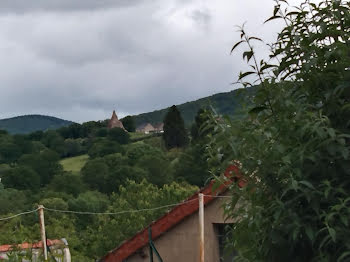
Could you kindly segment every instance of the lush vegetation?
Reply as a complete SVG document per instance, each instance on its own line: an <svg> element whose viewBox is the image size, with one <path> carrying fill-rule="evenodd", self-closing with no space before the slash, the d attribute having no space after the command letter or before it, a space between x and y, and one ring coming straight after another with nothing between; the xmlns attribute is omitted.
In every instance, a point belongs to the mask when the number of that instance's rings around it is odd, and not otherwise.
<svg viewBox="0 0 350 262"><path fill-rule="evenodd" d="M306 1L297 8L288 7L285 0L278 2L269 21L280 19L285 22L285 26L279 34L276 42L270 45L271 51L269 60L258 60L253 46L262 40L249 36L243 28L240 29L241 39L232 49L242 46L247 47L242 56L250 66L250 71L240 73L239 80L246 86L252 85L246 79L260 83L255 95L249 102L251 106L250 111L239 120L213 118L207 127L216 127L216 134L209 144L210 162L213 173L220 174L228 164L234 164L240 167L242 179L246 181L246 187L232 186L231 190L236 193L241 204L228 210L227 215L236 219L232 232L231 248L236 249L239 261L350 261L350 255L350 109L350 2L342 0L333 1L323 0L316 3Z"/></svg>
<svg viewBox="0 0 350 262"><path fill-rule="evenodd" d="M61 127L71 125L73 122L60 119L55 117L40 115L26 115L10 118L0 120L0 129L6 130L12 134L27 134L36 131L43 131L51 129L57 129Z"/></svg>
<svg viewBox="0 0 350 262"><path fill-rule="evenodd" d="M86 163L88 161L89 157L86 153L85 155L80 155L78 156L65 158L60 161L60 163L62 166L64 171L70 172L78 174L83 167Z"/></svg>
<svg viewBox="0 0 350 262"><path fill-rule="evenodd" d="M28 210L34 210L39 203L50 209L92 212L115 212L156 207L177 203L193 193L208 180L209 175L204 157L205 138L198 135L190 144L174 144L171 150L166 150L166 144L161 135L143 135L127 132L119 128L107 129L106 121L95 122L91 121L83 124L75 124L55 130L38 131L25 135L12 135L0 130L0 218ZM165 212L167 208L152 211L114 215L85 215L61 213L45 210L45 220L48 238L54 239L67 238L73 257L73 261L93 261L103 255ZM40 234L37 214L30 214L0 222L0 244L27 242L34 242L40 240ZM177 110L176 117L167 120L170 126L167 130L175 137L181 137L187 141L189 133L184 127L180 113ZM182 128L178 129L179 121Z"/></svg>
<svg viewBox="0 0 350 262"><path fill-rule="evenodd" d="M200 109L208 108L213 108L218 114L227 115L232 115L237 113L240 109L240 104L242 97L240 90L234 90L230 92L222 93L217 94L190 102L185 103L177 106L184 120L186 126L189 127L193 122L195 116ZM39 115L27 115L4 119L0 119L0 129L6 130L12 134L28 134L37 131L53 130L72 125L72 122L54 117ZM157 124L162 122L169 108L164 109L155 111L134 116L128 116L121 119L124 126L129 132L135 132L135 128L139 125L145 123ZM105 124L106 120L99 122ZM76 127L80 126L78 123Z"/></svg>
<svg viewBox="0 0 350 262"><path fill-rule="evenodd" d="M164 119L164 132L163 136L165 144L165 146L169 149L177 147L182 147L188 144L188 136L186 130L185 131L184 121L180 113L175 105L173 105L169 110Z"/></svg>
<svg viewBox="0 0 350 262"><path fill-rule="evenodd" d="M197 113L201 109L213 109L220 115L232 115L239 114L241 107L241 103L245 96L241 89L237 89L229 92L220 93L193 101L182 104L176 106L180 112L184 120L186 126L188 127L192 124ZM141 124L146 123L156 124L162 122L169 109L170 108L165 108L165 109L153 111L154 112L145 113L133 116L135 122L137 126Z"/></svg>

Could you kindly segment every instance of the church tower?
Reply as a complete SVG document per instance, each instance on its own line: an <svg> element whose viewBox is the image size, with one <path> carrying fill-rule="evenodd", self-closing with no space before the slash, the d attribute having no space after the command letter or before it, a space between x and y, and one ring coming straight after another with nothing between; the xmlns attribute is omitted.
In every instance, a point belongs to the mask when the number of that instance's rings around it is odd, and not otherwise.
<svg viewBox="0 0 350 262"><path fill-rule="evenodd" d="M122 123L118 118L116 113L115 110L114 110L111 118L108 123L108 129L117 128L121 128L126 131Z"/></svg>

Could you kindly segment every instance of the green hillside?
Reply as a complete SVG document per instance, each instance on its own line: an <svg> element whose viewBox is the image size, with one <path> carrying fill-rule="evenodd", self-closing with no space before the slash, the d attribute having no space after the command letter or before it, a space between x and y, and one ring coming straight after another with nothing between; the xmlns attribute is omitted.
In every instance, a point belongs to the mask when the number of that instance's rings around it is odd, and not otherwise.
<svg viewBox="0 0 350 262"><path fill-rule="evenodd" d="M0 129L6 130L12 134L22 134L29 133L40 130L44 131L50 129L55 129L72 124L73 122L61 119L55 117L40 115L25 115L23 116L19 116L11 118L3 119L0 120Z"/></svg>
<svg viewBox="0 0 350 262"><path fill-rule="evenodd" d="M187 127L189 125L194 121L195 116L200 108L204 108L213 107L218 114L227 115L232 115L238 112L238 110L242 107L241 103L246 95L251 89L238 89L228 92L220 93L193 101L178 105L177 107L181 113ZM152 112L139 114L134 116L135 122L137 126L144 123L148 123L155 124L163 121L165 115L169 108L158 110Z"/></svg>

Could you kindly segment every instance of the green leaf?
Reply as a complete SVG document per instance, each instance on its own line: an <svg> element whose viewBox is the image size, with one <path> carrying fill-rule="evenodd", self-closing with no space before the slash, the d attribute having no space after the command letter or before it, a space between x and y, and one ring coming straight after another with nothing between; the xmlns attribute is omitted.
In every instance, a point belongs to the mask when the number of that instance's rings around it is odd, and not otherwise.
<svg viewBox="0 0 350 262"><path fill-rule="evenodd" d="M299 15L297 14L301 13L296 11L293 11L289 12L285 15L288 16Z"/></svg>
<svg viewBox="0 0 350 262"><path fill-rule="evenodd" d="M344 260L346 257L350 257L350 251L346 251L348 252L344 252L337 260L337 262L347 261L348 260Z"/></svg>
<svg viewBox="0 0 350 262"><path fill-rule="evenodd" d="M247 51L243 53L243 59L246 58L247 60L248 63L249 61L250 60L254 53L253 51Z"/></svg>
<svg viewBox="0 0 350 262"><path fill-rule="evenodd" d="M324 245L326 245L329 241L331 238L331 236L330 235L326 235L328 236L324 237L322 241L320 242L319 249L322 249Z"/></svg>
<svg viewBox="0 0 350 262"><path fill-rule="evenodd" d="M275 16L280 9L280 5L276 5L274 8L273 15Z"/></svg>
<svg viewBox="0 0 350 262"><path fill-rule="evenodd" d="M274 68L279 67L277 65L269 64L265 63L260 69L261 71L265 70L269 68Z"/></svg>
<svg viewBox="0 0 350 262"><path fill-rule="evenodd" d="M346 216L341 215L340 218L342 222L345 226L348 226L349 222L349 218Z"/></svg>
<svg viewBox="0 0 350 262"><path fill-rule="evenodd" d="M256 73L252 71L247 71L249 72L240 73L239 77L239 81L240 80L247 76Z"/></svg>
<svg viewBox="0 0 350 262"><path fill-rule="evenodd" d="M292 182L292 187L296 192L298 189L298 182L297 181L293 179L291 182Z"/></svg>
<svg viewBox="0 0 350 262"><path fill-rule="evenodd" d="M305 228L306 235L307 235L311 242L312 241L313 243L314 239L314 233L311 227L309 227L309 226Z"/></svg>
<svg viewBox="0 0 350 262"><path fill-rule="evenodd" d="M237 42L232 48L230 52L231 54L233 52L235 48L239 46L241 43L246 42L245 40L240 40L242 41Z"/></svg>
<svg viewBox="0 0 350 262"><path fill-rule="evenodd" d="M304 185L308 187L309 188L314 190L315 188L314 187L310 182L306 181L300 181L299 183Z"/></svg>
<svg viewBox="0 0 350 262"><path fill-rule="evenodd" d="M275 19L282 18L282 17L278 15L275 15L271 17L264 21L264 23L266 23L270 21Z"/></svg>
<svg viewBox="0 0 350 262"><path fill-rule="evenodd" d="M331 138L335 138L335 134L336 136L335 131L333 128L329 128L328 131L329 134Z"/></svg>
<svg viewBox="0 0 350 262"><path fill-rule="evenodd" d="M336 231L332 228L329 227L328 230L331 237L334 243L336 240Z"/></svg>
<svg viewBox="0 0 350 262"><path fill-rule="evenodd" d="M263 42L263 40L257 37L249 37L248 40L255 40Z"/></svg>

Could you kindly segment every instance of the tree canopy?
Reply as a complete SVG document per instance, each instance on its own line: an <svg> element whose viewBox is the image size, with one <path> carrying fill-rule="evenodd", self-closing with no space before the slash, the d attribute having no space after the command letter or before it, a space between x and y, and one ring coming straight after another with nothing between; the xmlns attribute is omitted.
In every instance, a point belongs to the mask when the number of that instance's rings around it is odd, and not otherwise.
<svg viewBox="0 0 350 262"><path fill-rule="evenodd" d="M163 136L165 143L165 144L168 149L176 147L182 147L188 144L188 138L186 130L184 125L184 121L180 113L175 105L171 106L169 110L164 119L164 128L163 126L164 132Z"/></svg>
<svg viewBox="0 0 350 262"><path fill-rule="evenodd" d="M230 209L227 215L237 220L232 230L233 237L230 243L238 254L238 261L349 261L350 255L349 227L350 219L350 84L350 39L350 7L348 1L334 1L324 0L317 3L306 1L297 8L286 6L283 0L278 2L269 21L282 18L286 25L279 34L276 42L269 45L271 51L269 60L258 60L253 46L261 39L247 35L245 28L240 28L241 40L232 49L245 44L246 49L242 55L252 70L239 74L239 81L245 86L252 85L251 81L259 84L254 95L248 102L250 109L245 116L238 120L224 119L218 120L216 116L212 116L212 126L218 126L214 139L208 144L212 173L221 174L230 163L239 166L241 174L247 185L242 189L237 186L232 186L231 190L237 193L242 204Z"/></svg>

